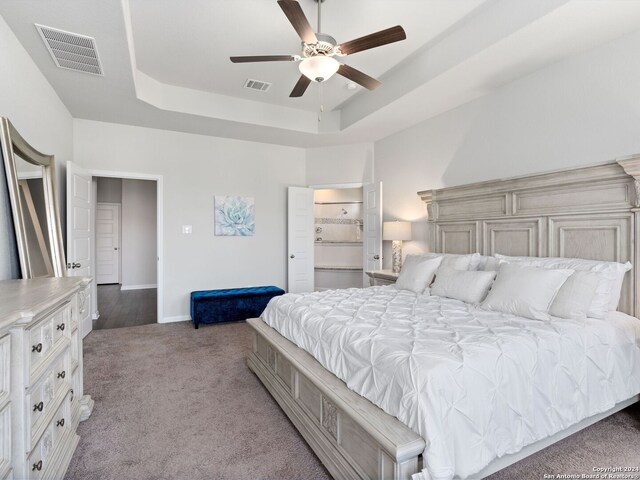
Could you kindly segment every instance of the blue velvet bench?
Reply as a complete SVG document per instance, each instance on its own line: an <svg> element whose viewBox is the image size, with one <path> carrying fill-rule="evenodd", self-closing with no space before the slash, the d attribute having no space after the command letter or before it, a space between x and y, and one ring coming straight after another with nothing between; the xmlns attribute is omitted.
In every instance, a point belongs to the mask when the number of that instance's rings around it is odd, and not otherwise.
<svg viewBox="0 0 640 480"><path fill-rule="evenodd" d="M207 324L231 321L243 320L260 316L272 297L285 294L283 289L273 286L255 287L198 291L191 292L191 317L196 329L202 324Z"/></svg>

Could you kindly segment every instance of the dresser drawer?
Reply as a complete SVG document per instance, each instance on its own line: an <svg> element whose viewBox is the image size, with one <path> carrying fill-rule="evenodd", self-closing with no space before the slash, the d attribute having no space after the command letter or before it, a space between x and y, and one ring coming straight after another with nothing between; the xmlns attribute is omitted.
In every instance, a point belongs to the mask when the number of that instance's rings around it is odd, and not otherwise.
<svg viewBox="0 0 640 480"><path fill-rule="evenodd" d="M61 404L34 448L32 450L28 458L28 466L27 471L29 480L39 480L51 476L52 460L56 457L55 451L60 448L64 448L63 443L72 431L69 425L70 399L70 392Z"/></svg>
<svg viewBox="0 0 640 480"><path fill-rule="evenodd" d="M4 480L13 480L14 478L13 474L13 470L10 470L3 479Z"/></svg>
<svg viewBox="0 0 640 480"><path fill-rule="evenodd" d="M56 358L49 369L40 378L27 395L26 401L27 424L30 428L30 434L28 437L28 447L35 443L50 420L54 410L58 408L62 399L67 396L71 388L71 377L69 368L70 362L69 350Z"/></svg>
<svg viewBox="0 0 640 480"><path fill-rule="evenodd" d="M62 344L64 340L70 338L70 329L69 325L72 315L71 302L67 302L52 313L32 326L27 329L26 335L29 340L29 358L30 362L29 369L32 379L38 369L42 367L58 345Z"/></svg>
<svg viewBox="0 0 640 480"><path fill-rule="evenodd" d="M9 403L0 409L0 475L10 466L11 458L11 405Z"/></svg>
<svg viewBox="0 0 640 480"><path fill-rule="evenodd" d="M10 347L11 347L9 334L0 339L0 408L9 399L10 391Z"/></svg>

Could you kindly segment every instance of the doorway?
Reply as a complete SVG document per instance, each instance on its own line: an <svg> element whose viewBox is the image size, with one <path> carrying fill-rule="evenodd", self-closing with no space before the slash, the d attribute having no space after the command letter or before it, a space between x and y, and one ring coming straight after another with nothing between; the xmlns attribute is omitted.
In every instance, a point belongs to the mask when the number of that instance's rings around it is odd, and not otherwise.
<svg viewBox="0 0 640 480"><path fill-rule="evenodd" d="M341 288L362 287L363 280L363 188L359 187L345 188L315 189L314 196L314 290L319 291Z"/></svg>
<svg viewBox="0 0 640 480"><path fill-rule="evenodd" d="M68 275L93 276L91 299L92 315L88 325L84 325L82 332L85 337L92 329L114 328L160 322L162 318L162 191L162 176L93 170L87 171L69 161L67 167L67 208L72 214L67 226L67 245ZM82 222L72 220L76 217L87 219Z"/></svg>
<svg viewBox="0 0 640 480"><path fill-rule="evenodd" d="M382 185L380 181L372 184L352 184L316 185L309 187L288 187L288 292L299 293L330 289L368 286L366 271L380 269L382 260Z"/></svg>
<svg viewBox="0 0 640 480"><path fill-rule="evenodd" d="M96 193L95 238L95 270L98 318L94 322L93 329L106 329L157 323L157 257L156 244L157 224L156 220L157 200L157 188L155 180L147 180L97 176L93 178Z"/></svg>

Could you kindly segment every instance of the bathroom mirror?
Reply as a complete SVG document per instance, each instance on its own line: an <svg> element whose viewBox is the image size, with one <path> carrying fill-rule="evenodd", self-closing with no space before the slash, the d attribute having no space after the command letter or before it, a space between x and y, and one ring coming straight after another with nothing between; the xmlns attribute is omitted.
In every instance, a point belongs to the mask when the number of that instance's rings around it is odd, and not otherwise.
<svg viewBox="0 0 640 480"><path fill-rule="evenodd" d="M55 192L55 164L53 156L40 153L28 144L15 129L8 119L2 117L0 121L0 139L15 232L21 273L22 278L29 278L65 275L64 258L60 225Z"/></svg>

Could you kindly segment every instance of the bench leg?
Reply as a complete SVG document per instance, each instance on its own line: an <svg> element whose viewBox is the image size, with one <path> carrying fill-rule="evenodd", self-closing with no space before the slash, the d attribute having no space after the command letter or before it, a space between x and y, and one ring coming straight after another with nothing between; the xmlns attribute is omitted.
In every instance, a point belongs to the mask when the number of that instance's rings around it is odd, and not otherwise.
<svg viewBox="0 0 640 480"><path fill-rule="evenodd" d="M199 324L196 322L194 322L194 326L196 330L197 329L199 328Z"/></svg>

